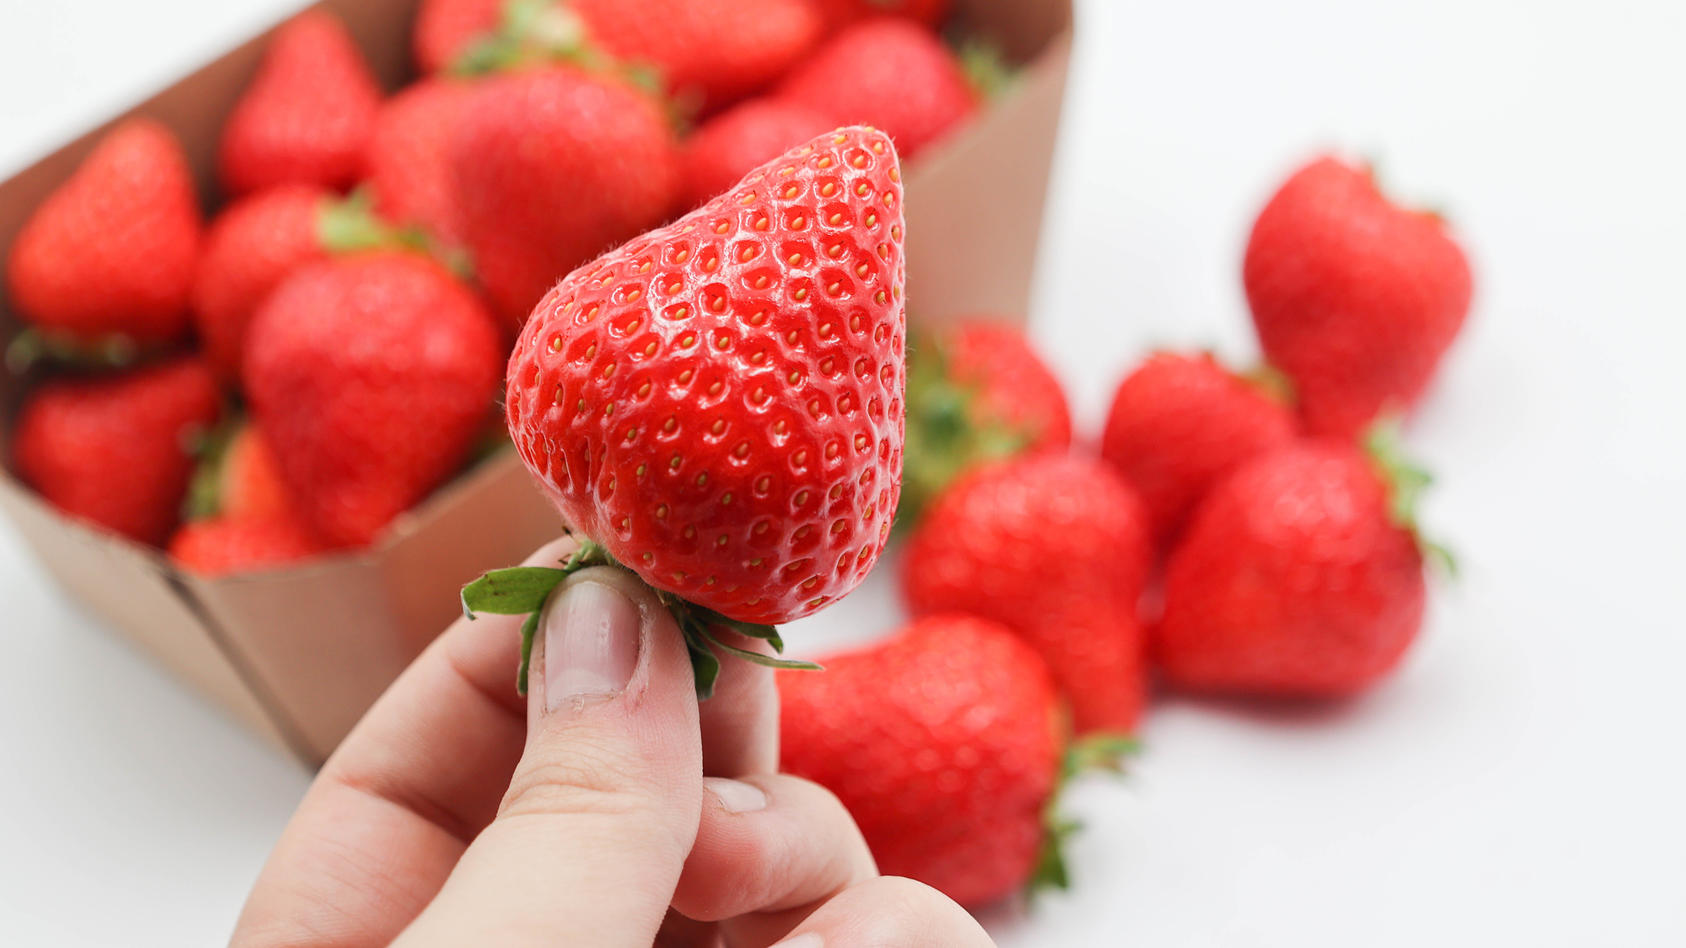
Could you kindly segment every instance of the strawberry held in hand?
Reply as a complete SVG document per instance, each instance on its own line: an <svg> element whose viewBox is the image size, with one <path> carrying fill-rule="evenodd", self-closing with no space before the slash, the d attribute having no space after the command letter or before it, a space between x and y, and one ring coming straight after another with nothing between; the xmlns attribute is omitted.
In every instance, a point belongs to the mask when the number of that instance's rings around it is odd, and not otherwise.
<svg viewBox="0 0 1686 948"><path fill-rule="evenodd" d="M915 615L959 611L997 621L1019 634L1043 656L1072 705L1076 731L1132 732L1144 704L1143 637L1137 610L1151 561L1149 520L1136 493L1102 462L1063 454L1042 454L976 470L956 481L927 511L908 541L901 582L906 603Z"/></svg>
<svg viewBox="0 0 1686 948"><path fill-rule="evenodd" d="M284 184L313 184L332 189L348 188L363 175L365 146L380 104L381 92L355 44L338 19L325 12L313 10L299 15L276 31L255 76L223 128L218 157L219 176L226 190L235 195Z"/></svg>
<svg viewBox="0 0 1686 948"><path fill-rule="evenodd" d="M1155 636L1156 659L1170 681L1193 690L1286 697L1329 697L1357 693L1394 667L1419 630L1425 606L1423 558L1411 519L1411 499L1427 478L1383 453L1388 470L1356 448L1336 442L1309 442L1266 454L1239 469L1210 493L1168 563L1163 616Z"/></svg>
<svg viewBox="0 0 1686 948"><path fill-rule="evenodd" d="M125 121L102 139L75 173L40 205L15 238L7 263L8 296L18 315L44 333L74 344L92 344L117 335L139 344L167 343L181 336L188 327L188 296L199 248L201 221L192 178L183 150L170 131L153 120L141 118Z"/></svg>
<svg viewBox="0 0 1686 948"><path fill-rule="evenodd" d="M718 614L689 626L699 636L718 618L761 626L806 616L855 588L880 555L897 505L903 434L904 287L902 191L895 151L885 134L849 127L817 138L756 170L735 188L674 223L638 238L569 275L535 308L508 364L507 418L515 446L571 529L678 603ZM559 576L554 577L516 612L537 609ZM707 660L699 658L700 685L707 690ZM478 609L474 585L464 601Z"/></svg>
<svg viewBox="0 0 1686 948"><path fill-rule="evenodd" d="M1472 281L1469 265L1438 214L1395 206L1379 190L1370 172L1324 157L1297 171L1269 201L1254 225L1246 251L1243 278L1256 329L1268 360L1292 379L1302 419L1311 433L1353 438L1382 412L1410 408L1420 397L1462 325L1470 305Z"/></svg>
<svg viewBox="0 0 1686 948"><path fill-rule="evenodd" d="M789 773L812 780L833 792L854 817L882 872L923 881L966 906L982 905L1020 890L1033 881L1064 883L1057 855L1059 830L1049 826L1049 805L1059 786L1067 738L1057 692L1045 665L1030 648L1001 625L961 614L936 614L912 622L886 642L828 659L823 673L780 673L782 767Z"/></svg>

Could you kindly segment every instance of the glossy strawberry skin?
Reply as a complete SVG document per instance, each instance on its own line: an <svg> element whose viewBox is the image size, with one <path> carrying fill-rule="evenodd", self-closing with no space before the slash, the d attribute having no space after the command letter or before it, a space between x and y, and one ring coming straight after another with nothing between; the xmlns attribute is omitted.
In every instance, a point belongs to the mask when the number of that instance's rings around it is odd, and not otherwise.
<svg viewBox="0 0 1686 948"><path fill-rule="evenodd" d="M217 576L266 569L300 561L325 552L326 548L302 521L287 516L241 517L224 515L187 524L180 528L171 539L168 549L169 555L182 566L206 576Z"/></svg>
<svg viewBox="0 0 1686 948"><path fill-rule="evenodd" d="M1295 438L1297 426L1289 408L1255 385L1232 374L1208 354L1155 353L1133 371L1117 388L1102 437L1102 455L1137 490L1147 507L1162 545L1173 539L1206 492L1226 474L1253 457L1287 445Z"/></svg>
<svg viewBox="0 0 1686 948"><path fill-rule="evenodd" d="M806 58L781 82L777 96L808 108L836 123L862 122L883 129L892 137L905 160L913 160L924 148L948 134L977 110L978 97L956 59L932 33L911 22L885 17L845 29Z"/></svg>
<svg viewBox="0 0 1686 948"><path fill-rule="evenodd" d="M978 469L957 480L928 510L909 539L902 564L902 595L915 616L958 611L996 621L1014 630L1042 655L1071 703L1077 732L1132 732L1144 702L1143 638L1137 609L1151 561L1148 515L1133 491L1100 461L1064 454L1042 454Z"/></svg>
<svg viewBox="0 0 1686 948"><path fill-rule="evenodd" d="M1396 207L1378 190L1369 172L1324 157L1297 171L1270 200L1253 226L1244 261L1244 285L1261 343L1268 360L1292 379L1305 427L1312 433L1352 438L1382 411L1410 408L1428 386L1443 355L1456 337L1470 306L1473 279L1466 258L1437 216Z"/></svg>
<svg viewBox="0 0 1686 948"><path fill-rule="evenodd" d="M373 542L388 524L457 471L470 455L496 390L501 350L496 324L470 291L428 258L413 253L374 252L318 262L294 274L272 293L253 319L244 370L245 387L256 419L305 518L323 538L336 544L362 546Z"/></svg>
<svg viewBox="0 0 1686 948"><path fill-rule="evenodd" d="M688 207L694 207L729 189L755 168L789 149L833 128L836 124L804 107L770 98L761 98L742 103L704 123L683 144L680 157L682 202Z"/></svg>
<svg viewBox="0 0 1686 948"><path fill-rule="evenodd" d="M493 32L499 26L507 0L423 0L417 10L412 36L413 55L419 71L425 74L433 74L447 69L478 40Z"/></svg>
<svg viewBox="0 0 1686 948"><path fill-rule="evenodd" d="M1191 690L1284 697L1337 697L1359 692L1395 666L1420 629L1426 594L1421 557L1414 536L1388 519L1388 490L1368 459L1352 446L1309 441L1252 460L1215 488L1201 507L1167 566L1164 614L1155 634L1155 657L1169 681Z"/></svg>
<svg viewBox="0 0 1686 948"><path fill-rule="evenodd" d="M11 450L20 477L61 510L147 544L161 545L175 526L195 463L190 451L192 438L214 426L221 409L217 386L209 370L197 359L181 358L106 378L49 380L30 393L20 411Z"/></svg>
<svg viewBox="0 0 1686 948"><path fill-rule="evenodd" d="M321 214L333 197L330 191L311 185L286 185L247 196L226 208L210 224L192 292L194 317L207 359L225 382L238 380L247 330L254 312L284 278L304 265L327 257L321 233Z"/></svg>
<svg viewBox="0 0 1686 948"><path fill-rule="evenodd" d="M237 195L285 184L312 184L331 189L345 189L362 177L366 144L380 104L381 91L344 26L332 14L309 10L282 26L274 35L256 74L225 124L219 146L218 169L225 190Z"/></svg>
<svg viewBox="0 0 1686 948"><path fill-rule="evenodd" d="M951 378L975 392L974 425L998 425L1018 433L1025 439L1024 453L1066 449L1071 444L1071 419L1063 387L1020 329L994 322L970 320L960 322L942 333L941 343Z"/></svg>
<svg viewBox="0 0 1686 948"><path fill-rule="evenodd" d="M857 586L884 546L898 498L903 436L904 286L902 195L894 149L883 134L860 128L831 132L763 166L734 189L673 224L646 234L567 276L535 309L508 364L507 419L517 449L570 526L598 542L652 585L742 621L777 623L807 615Z"/></svg>
<svg viewBox="0 0 1686 948"><path fill-rule="evenodd" d="M141 343L164 343L182 336L188 325L188 295L200 242L201 221L190 170L179 143L164 126L145 118L125 121L102 139L73 176L46 198L19 232L7 259L8 298L18 314L41 330L80 341L92 341L121 334Z"/></svg>
<svg viewBox="0 0 1686 948"><path fill-rule="evenodd" d="M584 22L591 42L620 61L652 65L660 73L669 92L683 101L696 100L704 110L734 101L768 86L789 70L820 37L821 23L809 0L571 0L569 5Z"/></svg>
<svg viewBox="0 0 1686 948"><path fill-rule="evenodd" d="M864 20L884 16L895 16L910 19L927 27L935 27L943 21L952 7L952 0L812 0L829 30L842 27Z"/></svg>
<svg viewBox="0 0 1686 948"><path fill-rule="evenodd" d="M674 205L677 191L677 146L660 110L650 98L612 79L560 66L494 76L480 83L450 146L452 177L465 239L474 258L478 276L491 301L511 324L518 324L557 280L598 253L661 221Z"/></svg>
<svg viewBox="0 0 1686 948"><path fill-rule="evenodd" d="M781 760L784 771L815 781L835 793L856 820L882 872L910 877L935 887L963 905L982 905L1021 890L1032 874L1045 834L1043 812L1057 784L1063 740L1057 693L1049 673L1035 652L1002 626L969 616L937 614L916 620L884 643L824 660L825 672L778 672L781 707Z"/></svg>
<svg viewBox="0 0 1686 948"><path fill-rule="evenodd" d="M383 104L371 134L367 159L368 184L373 194L376 210L387 219L398 224L418 226L448 246L461 245L461 230L455 201L449 148L458 122L474 93L471 83L441 78L420 80Z"/></svg>

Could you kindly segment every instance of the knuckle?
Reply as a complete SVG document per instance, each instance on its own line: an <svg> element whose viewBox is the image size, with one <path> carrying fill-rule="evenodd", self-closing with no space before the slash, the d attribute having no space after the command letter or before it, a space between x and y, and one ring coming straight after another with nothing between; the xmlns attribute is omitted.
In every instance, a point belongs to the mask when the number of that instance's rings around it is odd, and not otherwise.
<svg viewBox="0 0 1686 948"><path fill-rule="evenodd" d="M499 810L500 818L525 815L570 814L640 818L660 808L659 800L645 788L625 761L610 753L571 747L567 754L539 761L528 761L518 768Z"/></svg>

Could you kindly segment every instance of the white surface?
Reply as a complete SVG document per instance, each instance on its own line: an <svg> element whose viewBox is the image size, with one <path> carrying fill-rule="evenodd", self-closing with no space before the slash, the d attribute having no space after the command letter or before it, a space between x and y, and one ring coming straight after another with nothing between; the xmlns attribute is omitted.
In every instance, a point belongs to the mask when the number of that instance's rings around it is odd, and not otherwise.
<svg viewBox="0 0 1686 948"><path fill-rule="evenodd" d="M1681 361L1686 349L1686 143L1680 118L1686 15L1679 3L1419 2L1388 11L1343 0L1166 4L1093 0L1086 5L1035 327L1092 431L1116 377L1150 343L1211 344L1242 358L1252 355L1238 282L1240 248L1252 214L1281 174L1325 143L1377 156L1394 190L1445 206L1477 259L1478 303L1465 337L1410 436L1413 446L1443 477L1426 519L1463 554L1464 580L1436 590L1428 631L1400 674L1362 702L1323 713L1269 713L1175 701L1158 708L1147 729L1148 750L1124 785L1085 784L1074 801L1090 828L1074 846L1077 890L1042 902L1032 918L992 918L1003 946L1686 944L1686 771L1681 762L1686 460ZM171 945L219 943L306 777L237 731L50 590L7 526L0 526L0 598L6 605L0 724L7 774L0 782L0 928L11 945ZM1 174L277 15L288 0L5 3L0 17ZM825 639L882 628L895 615L881 574L870 593L812 623Z"/></svg>

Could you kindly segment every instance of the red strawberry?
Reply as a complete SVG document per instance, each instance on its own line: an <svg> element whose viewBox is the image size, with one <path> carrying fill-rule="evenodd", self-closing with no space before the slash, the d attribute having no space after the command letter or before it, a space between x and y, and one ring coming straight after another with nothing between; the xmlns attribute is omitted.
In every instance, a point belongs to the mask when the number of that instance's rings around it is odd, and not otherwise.
<svg viewBox="0 0 1686 948"><path fill-rule="evenodd" d="M450 152L463 232L484 288L503 316L517 324L558 279L606 248L662 220L673 206L677 187L676 144L659 108L651 99L614 80L565 66L495 76L480 83L457 130Z"/></svg>
<svg viewBox="0 0 1686 948"><path fill-rule="evenodd" d="M1319 697L1351 694L1364 688L1395 666L1421 625L1425 601L1423 562L1413 531L1395 521L1389 487L1370 459L1353 446L1313 442L1285 448L1252 460L1212 490L1169 560L1163 617L1155 636L1156 658L1170 681L1190 689L1263 695Z"/></svg>
<svg viewBox="0 0 1686 948"><path fill-rule="evenodd" d="M909 355L907 444L901 517L906 524L915 522L927 503L959 475L975 465L1016 455L1069 448L1071 437L1069 410L1060 384L1021 331L1008 326L968 320L916 339Z"/></svg>
<svg viewBox="0 0 1686 948"><path fill-rule="evenodd" d="M372 191L376 210L384 217L400 224L417 226L451 246L462 243L453 190L449 149L456 124L473 95L471 84L447 79L428 79L408 87L383 105L371 134L367 159L368 183Z"/></svg>
<svg viewBox="0 0 1686 948"><path fill-rule="evenodd" d="M235 195L284 184L312 184L341 190L362 177L365 147L380 104L381 92L354 42L338 19L325 12L308 10L276 31L257 72L223 129L218 158L220 176L225 189Z"/></svg>
<svg viewBox="0 0 1686 948"><path fill-rule="evenodd" d="M1292 442L1296 425L1288 408L1257 385L1235 376L1208 354L1192 356L1157 352L1140 365L1118 386L1102 439L1102 455L1135 487L1147 507L1161 542L1172 539L1201 498L1221 477L1252 457Z"/></svg>
<svg viewBox="0 0 1686 948"><path fill-rule="evenodd" d="M852 127L829 133L763 166L734 189L673 224L644 235L571 274L546 296L528 321L508 366L507 417L515 446L569 525L657 588L746 623L777 623L806 615L855 588L885 544L897 501L901 460L904 333L901 187L894 149L881 133Z"/></svg>
<svg viewBox="0 0 1686 948"><path fill-rule="evenodd" d="M652 65L661 76L669 93L683 100L693 100L706 109L739 99L771 84L791 68L820 37L821 23L809 0L572 0L571 6L585 26L592 43L622 62Z"/></svg>
<svg viewBox="0 0 1686 948"><path fill-rule="evenodd" d="M11 449L21 478L60 509L142 542L161 545L174 527L195 465L190 450L192 438L214 425L221 408L217 387L207 367L196 359L180 358L109 377L47 381L28 395L20 411Z"/></svg>
<svg viewBox="0 0 1686 948"><path fill-rule="evenodd" d="M685 206L695 206L731 188L749 172L793 147L831 129L835 124L803 107L768 97L745 102L709 120L684 142L680 159L682 181L681 196Z"/></svg>
<svg viewBox="0 0 1686 948"><path fill-rule="evenodd" d="M835 123L864 122L887 131L907 160L955 128L976 110L979 98L954 55L929 31L905 20L885 18L862 23L844 30L796 67L779 87L778 97L808 107Z"/></svg>
<svg viewBox="0 0 1686 948"><path fill-rule="evenodd" d="M1059 782L1064 736L1057 691L1044 664L1030 648L997 623L957 614L938 614L916 620L884 643L826 660L824 672L780 672L782 768L829 788L854 816L882 872L923 881L965 905L988 903L1021 889L1030 881L1047 840L1045 814Z"/></svg>
<svg viewBox="0 0 1686 948"><path fill-rule="evenodd" d="M289 516L241 517L226 515L187 524L178 530L170 541L168 552L180 565L207 576L246 572L293 563L325 552L326 548L303 523Z"/></svg>
<svg viewBox="0 0 1686 948"><path fill-rule="evenodd" d="M496 389L501 348L495 323L470 292L432 261L418 254L375 252L320 262L295 273L273 292L253 318L243 375L254 414L307 521L329 542L367 546L389 522L456 472L473 449Z"/></svg>
<svg viewBox="0 0 1686 948"><path fill-rule="evenodd" d="M829 30L866 19L881 16L896 16L911 19L928 27L935 27L943 21L952 6L952 0L813 0Z"/></svg>
<svg viewBox="0 0 1686 948"><path fill-rule="evenodd" d="M425 74L437 73L453 66L476 42L490 37L501 25L509 0L423 0L417 9L412 38L413 54L419 71Z"/></svg>
<svg viewBox="0 0 1686 948"><path fill-rule="evenodd" d="M1074 724L1079 733L1101 730L1128 733L1134 728L1143 704L1142 634L1137 609L1151 560L1147 512L1132 490L1101 462L1063 454L1042 454L976 470L960 479L930 507L908 541L902 573L903 595L915 616L957 610L1003 623L1024 638L1044 657L1073 706Z"/></svg>
<svg viewBox="0 0 1686 948"><path fill-rule="evenodd" d="M1268 360L1292 379L1302 416L1310 432L1351 438L1384 410L1410 407L1426 389L1444 353L1454 340L1469 309L1472 287L1469 265L1438 215L1394 206L1377 188L1370 172L1324 157L1297 171L1267 204L1254 225L1245 256L1244 281L1255 325Z"/></svg>
<svg viewBox="0 0 1686 948"><path fill-rule="evenodd" d="M267 440L255 426L248 424L240 427L231 439L222 457L218 481L219 490L218 509L227 518L244 521L280 519L294 519L295 504L280 472L279 465Z"/></svg>
<svg viewBox="0 0 1686 948"><path fill-rule="evenodd" d="M165 126L145 118L127 120L105 136L70 178L46 198L18 233L6 264L9 299L19 315L43 331L79 342L94 342L108 335L121 335L141 343L170 342L183 334L188 324L188 295L199 245L201 222L191 174L179 143Z"/></svg>

